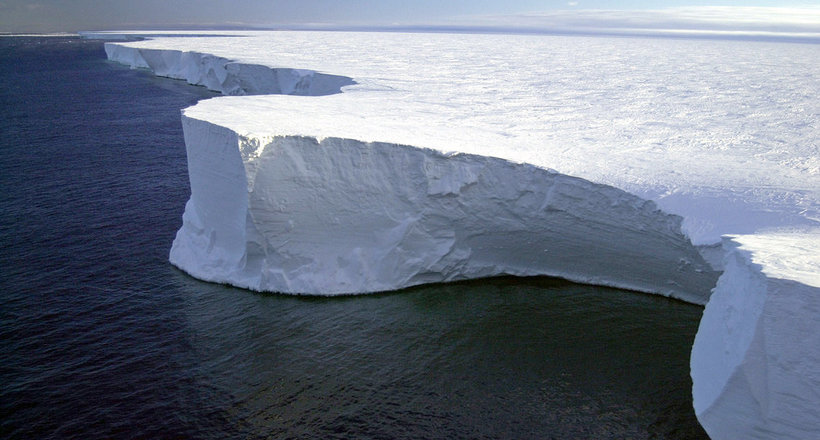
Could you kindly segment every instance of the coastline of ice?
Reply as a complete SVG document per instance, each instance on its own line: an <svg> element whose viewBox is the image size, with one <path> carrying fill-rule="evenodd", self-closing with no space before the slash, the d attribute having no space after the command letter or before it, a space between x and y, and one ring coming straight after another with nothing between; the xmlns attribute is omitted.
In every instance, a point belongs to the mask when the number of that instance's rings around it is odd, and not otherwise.
<svg viewBox="0 0 820 440"><path fill-rule="evenodd" d="M340 93L341 87L354 84L352 80L344 76L330 75L307 70L284 68L271 68L261 65L232 62L228 59L196 52L172 50L146 49L136 51L118 44L105 43L104 47L108 59L137 68L146 68L159 76L184 80L193 85L199 85L226 95L285 94L319 96Z"/></svg>
<svg viewBox="0 0 820 440"><path fill-rule="evenodd" d="M519 163L536 165L518 178L548 181L561 173L591 180L582 185L608 184L654 201L665 211L682 216L685 233L697 245L713 244L728 234L746 234L724 244L726 268L707 307L692 353L695 413L713 439L733 438L740 431L752 438L810 438L818 420L816 324L817 256L820 180L817 121L820 56L812 45L755 43L755 50L737 50L736 42L663 42L639 40L611 41L579 37L401 35L345 34L344 43L331 33L249 33L245 45L230 45L218 38L165 38L121 45L132 50L195 51L279 69L282 65L349 75L358 84L344 87L344 93L322 97L261 96L207 100L184 112L190 166L231 162L233 184L210 188L200 194L225 195L240 205L233 219L223 225L228 241L262 244L248 255L262 256L234 264L267 264L327 248L306 246L293 252L285 234L299 228L302 220L282 223L286 233L256 230L255 212L268 203L268 215L286 213L290 202L276 203L278 181L260 185L251 176L281 176L297 187L309 154L321 151L330 165L324 171L345 171L351 174L311 188L324 190L344 181L377 183L367 173L389 165L377 160L372 168L336 167L337 162L352 159L339 149L348 148L374 156L384 156L378 147L420 155L416 182L429 181L436 168L426 169L420 162L443 163L458 190L448 194L461 198L459 177L477 181L469 166L455 166L453 158L482 157L487 161L506 159L483 170L485 178ZM414 262L421 283L430 266L440 270L430 281L445 280L458 270L446 258L459 249L453 230L435 238L445 220L414 223L409 234L385 234L407 258L425 254L405 245L417 241L447 243L432 261ZM218 205L195 202L193 194L187 208L179 255L202 258L190 249L214 249L219 238L211 235L202 217L223 218ZM369 272L351 260L376 261L385 256L358 252L355 258L303 262L305 267L341 281ZM530 187L492 205L504 214L467 225L479 228L503 226L538 204L507 209L511 202L534 193ZM662 257L654 283L683 285L671 278L667 243L640 248L641 258ZM292 167L283 174L256 171L257 166L277 168L267 156L286 155ZM709 275L693 258L681 266L697 285ZM418 190L415 209L431 207L436 191ZM618 206L614 188L596 186L592 192ZM210 143L227 155L192 155L191 150ZM654 235L664 222L638 209ZM577 51L559 44L584 44L586 59L571 58ZM548 51L547 68L526 57ZM394 232L404 219L387 216L392 222L381 230ZM292 277L272 273L267 279L287 284ZM316 200L296 203L305 215ZM335 224L332 218L313 222L319 228ZM610 234L588 236L600 246ZM625 256L629 246L616 246L613 255ZM536 245L522 253L535 262ZM230 232L251 231L251 237L231 237ZM514 251L504 250L498 258L519 257ZM290 273L298 280L305 271L296 266ZM609 232L633 229L627 221ZM527 244L518 230L514 246ZM351 196L343 185L334 197ZM328 212L347 212L344 202ZM225 254L234 258L244 250L233 249ZM794 251L794 242L804 243L802 253ZM561 247L571 253L588 247ZM207 269L223 267L218 258ZM511 188L484 184L495 191ZM477 156L441 154L453 151ZM382 241L367 250L385 248ZM573 216L566 205L558 211ZM577 219L590 220L589 210ZM208 269L196 275L209 279ZM618 284L631 278L621 273ZM694 298L668 293L697 303Z"/></svg>

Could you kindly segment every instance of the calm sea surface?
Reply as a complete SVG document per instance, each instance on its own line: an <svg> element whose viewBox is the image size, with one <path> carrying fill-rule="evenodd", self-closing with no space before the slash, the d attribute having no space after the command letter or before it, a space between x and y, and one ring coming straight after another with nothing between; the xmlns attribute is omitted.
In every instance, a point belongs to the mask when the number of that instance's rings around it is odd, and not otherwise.
<svg viewBox="0 0 820 440"><path fill-rule="evenodd" d="M309 298L256 293L200 282L171 267L166 258L189 192L179 110L213 94L201 89L106 62L101 42L62 38L0 38L0 422L0 438L131 438L379 438L706 439L692 412L687 357L703 309L662 298L541 278L487 280L416 288L388 294L337 298Z"/></svg>

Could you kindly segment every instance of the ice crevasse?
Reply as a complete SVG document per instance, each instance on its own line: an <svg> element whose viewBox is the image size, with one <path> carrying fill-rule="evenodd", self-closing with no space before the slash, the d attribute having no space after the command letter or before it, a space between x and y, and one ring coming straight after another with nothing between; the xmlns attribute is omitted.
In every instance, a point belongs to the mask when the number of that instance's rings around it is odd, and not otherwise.
<svg viewBox="0 0 820 440"><path fill-rule="evenodd" d="M820 439L820 341L815 320L820 312L819 230L802 227L794 231L724 238L723 275L711 269L681 230L681 218L659 210L655 203L615 188L526 163L497 158L480 150L449 152L440 147L443 139L456 143L479 139L486 145L504 141L476 126L420 125L411 116L402 130L395 130L395 113L368 113L367 109L407 107L397 114L419 115L426 109L387 92L337 93L354 82L348 78L311 71L238 63L197 52L139 48L128 44L106 43L108 58L232 95L273 94L327 95L318 100L291 96L227 97L204 101L182 112L192 193L170 253L171 262L197 278L258 290L326 295L385 291L418 284L507 274L559 276L574 281L660 294L699 304L708 302L692 351L693 405L699 420L713 439L756 438ZM433 118L420 119L435 125L436 109Z"/></svg>

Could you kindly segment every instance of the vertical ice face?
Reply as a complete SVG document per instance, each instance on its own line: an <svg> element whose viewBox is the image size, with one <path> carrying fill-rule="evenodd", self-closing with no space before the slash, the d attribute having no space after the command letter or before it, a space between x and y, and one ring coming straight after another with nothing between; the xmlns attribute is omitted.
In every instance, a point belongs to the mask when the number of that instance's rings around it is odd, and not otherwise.
<svg viewBox="0 0 820 440"><path fill-rule="evenodd" d="M820 315L820 267L813 261L820 246L817 233L787 232L734 237L724 242L727 253L725 269L705 310L693 348L691 361L694 407L698 418L713 440L746 439L820 439L820 334L817 330L817 320Z"/></svg>
<svg viewBox="0 0 820 440"><path fill-rule="evenodd" d="M558 276L580 282L620 287L704 303L717 276L680 232L680 218L660 212L652 203L617 189L535 167L494 158L463 154L447 155L431 150L386 143L369 143L349 139L294 136L246 137L205 121L183 116L192 194L171 253L171 262L196 277L259 290L307 294L343 294L391 290L418 284L507 274Z"/></svg>
<svg viewBox="0 0 820 440"><path fill-rule="evenodd" d="M240 156L236 153L236 135L229 129L212 125L201 131L186 129L186 141L197 146L198 153L188 155L188 169L191 188L191 195L183 215L183 234L178 233L171 255L208 254L208 258L200 261L196 266L196 271L188 270L193 275L209 281L224 281L214 275L241 264L244 253L246 238L245 225L248 206L245 171Z"/></svg>
<svg viewBox="0 0 820 440"><path fill-rule="evenodd" d="M307 70L284 68L273 68L261 65L233 62L225 58L191 51L152 49L140 49L113 43L105 43L105 49L108 59L137 68L145 68L160 76L184 80L191 84L204 86L208 89L231 95L284 94L318 96L339 93L342 86L355 84L350 78Z"/></svg>

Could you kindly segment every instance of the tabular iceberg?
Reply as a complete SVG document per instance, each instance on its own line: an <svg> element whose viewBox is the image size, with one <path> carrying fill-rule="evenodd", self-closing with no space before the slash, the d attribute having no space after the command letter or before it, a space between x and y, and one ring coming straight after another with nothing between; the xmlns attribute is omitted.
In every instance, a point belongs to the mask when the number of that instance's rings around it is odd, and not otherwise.
<svg viewBox="0 0 820 440"><path fill-rule="evenodd" d="M724 242L724 270L709 301L691 354L695 413L712 438L811 439L820 437L820 341L817 333L820 231L820 168L817 133L817 51L809 45L762 44L744 52L731 42L673 41L661 52L648 40L610 40L575 37L354 34L316 33L242 33L246 44L236 45L228 38L172 38L105 45L109 58L230 94L279 93L326 96L319 98L285 96L227 97L201 102L183 112L192 193L169 259L196 277L261 290L322 294L357 293L391 289L422 283L503 274L560 276L572 280L663 294L697 303L706 301L717 276L692 246ZM577 44L584 44L587 57L577 58ZM775 62L762 66L760 50ZM309 70L274 67L279 63ZM549 52L548 60L531 56Z"/></svg>

